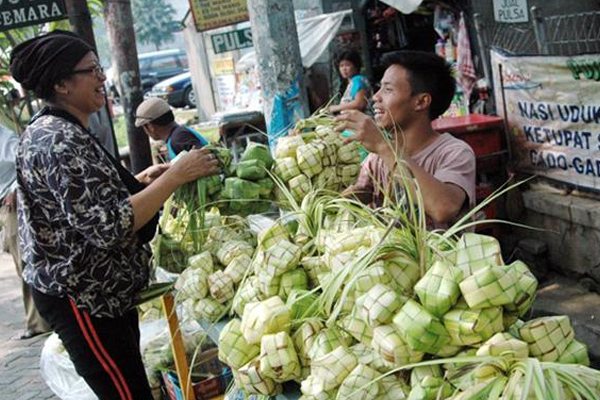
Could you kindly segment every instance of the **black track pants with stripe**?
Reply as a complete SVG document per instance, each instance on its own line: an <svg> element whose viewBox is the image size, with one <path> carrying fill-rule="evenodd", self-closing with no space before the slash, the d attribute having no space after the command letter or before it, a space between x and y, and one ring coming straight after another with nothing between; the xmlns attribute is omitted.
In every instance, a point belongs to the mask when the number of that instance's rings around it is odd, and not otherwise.
<svg viewBox="0 0 600 400"><path fill-rule="evenodd" d="M152 400L151 392L141 357L139 345L140 336L137 311L135 309L118 318L95 318L76 308L73 302L67 298L59 298L46 295L36 290L32 290L34 302L39 312L61 339L78 373L84 379L100 400Z"/></svg>

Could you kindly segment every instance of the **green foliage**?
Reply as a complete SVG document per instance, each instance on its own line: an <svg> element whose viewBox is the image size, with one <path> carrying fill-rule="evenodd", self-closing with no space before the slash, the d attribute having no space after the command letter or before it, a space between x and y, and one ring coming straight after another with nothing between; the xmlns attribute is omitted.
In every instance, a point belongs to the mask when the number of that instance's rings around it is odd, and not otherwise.
<svg viewBox="0 0 600 400"><path fill-rule="evenodd" d="M173 38L173 33L179 29L179 23L172 18L175 13L175 9L163 0L133 0L132 4L136 37L141 43L146 44L150 43L154 45L158 51L161 44L171 41Z"/></svg>

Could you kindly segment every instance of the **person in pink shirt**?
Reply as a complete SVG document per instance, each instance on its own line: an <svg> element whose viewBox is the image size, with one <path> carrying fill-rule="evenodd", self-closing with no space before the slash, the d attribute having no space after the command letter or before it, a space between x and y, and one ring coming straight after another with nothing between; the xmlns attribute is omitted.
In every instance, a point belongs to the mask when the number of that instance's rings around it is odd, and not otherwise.
<svg viewBox="0 0 600 400"><path fill-rule="evenodd" d="M387 68L381 81L381 88L373 97L374 119L358 111L348 109L336 118L338 132L349 128L355 135L345 141L358 141L371 153L364 162L355 184L344 191L344 196L355 196L365 203L377 208L383 204L384 195L404 181L395 175L395 180L390 181L390 171L398 171L396 162L402 160L416 180L422 193L428 225L433 228L445 229L475 204L475 155L469 145L447 133L439 134L432 129L431 121L441 115L449 106L454 94L456 85L449 66L444 59L432 53L412 51L402 51L387 55L383 61Z"/></svg>

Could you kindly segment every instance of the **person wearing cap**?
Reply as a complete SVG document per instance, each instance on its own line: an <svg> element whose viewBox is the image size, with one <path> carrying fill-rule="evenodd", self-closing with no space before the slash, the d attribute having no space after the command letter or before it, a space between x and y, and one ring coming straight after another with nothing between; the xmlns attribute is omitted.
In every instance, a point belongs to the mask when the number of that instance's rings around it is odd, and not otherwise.
<svg viewBox="0 0 600 400"><path fill-rule="evenodd" d="M22 134L16 156L19 234L24 280L31 286L33 299L40 314L59 336L77 371L100 400L138 400L152 398L139 347L140 333L135 305L136 295L148 285L150 271L150 250L148 244L155 234L159 208L180 185L219 172L218 161L206 150L192 150L176 164L154 166L134 176L106 151L88 129L90 115L105 105L104 82L106 78L93 48L74 34L64 31L54 31L18 44L11 53L10 68L14 78L27 90L31 90L48 104L35 116Z"/></svg>
<svg viewBox="0 0 600 400"><path fill-rule="evenodd" d="M141 103L137 108L136 115L135 126L143 128L145 133L154 140L166 141L169 161L173 159L183 150L188 151L194 148L201 148L209 142L197 132L186 126L180 125L175 122L174 115L170 107L167 102L159 98L149 98Z"/></svg>

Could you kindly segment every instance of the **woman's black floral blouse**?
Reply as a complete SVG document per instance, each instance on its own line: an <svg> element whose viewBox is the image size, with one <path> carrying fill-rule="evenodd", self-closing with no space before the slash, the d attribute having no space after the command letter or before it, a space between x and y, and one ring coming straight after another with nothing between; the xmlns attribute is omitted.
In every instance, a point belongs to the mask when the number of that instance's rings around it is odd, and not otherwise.
<svg viewBox="0 0 600 400"><path fill-rule="evenodd" d="M148 246L141 243L133 232L134 218L129 192L120 179L114 166L95 140L78 126L59 117L46 115L33 122L23 133L17 154L18 208L20 244L24 269L23 279L37 290L49 295L62 297L67 295L76 302L77 307L97 317L113 317L121 315L132 307L135 294L146 286L148 281L150 252Z"/></svg>

